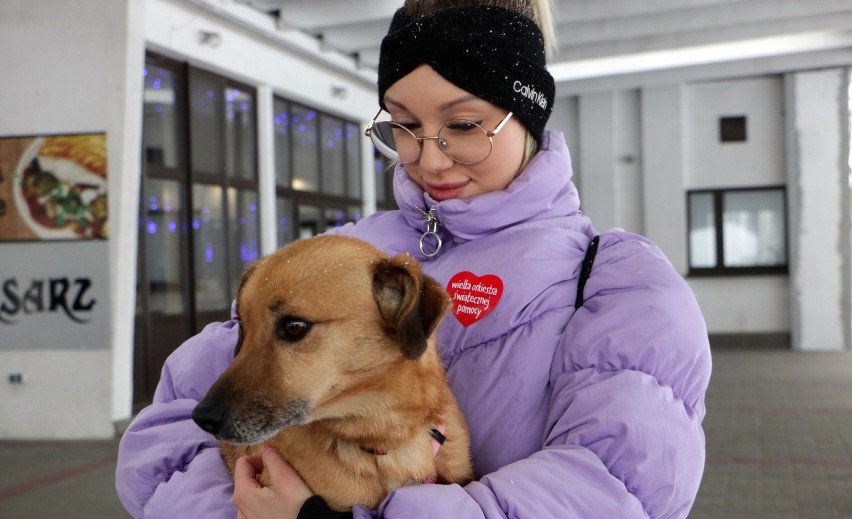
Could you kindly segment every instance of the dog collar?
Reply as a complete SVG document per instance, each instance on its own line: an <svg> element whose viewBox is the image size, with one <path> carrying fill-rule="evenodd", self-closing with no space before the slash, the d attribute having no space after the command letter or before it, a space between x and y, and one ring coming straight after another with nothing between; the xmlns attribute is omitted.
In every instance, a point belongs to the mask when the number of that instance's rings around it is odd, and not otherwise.
<svg viewBox="0 0 852 519"><path fill-rule="evenodd" d="M433 454L436 456L441 447L446 440L444 433L445 428L443 423L436 427L429 430L429 433L432 438L432 446ZM362 450L370 454L377 456L387 455L388 451L382 451L378 449L364 446L360 446Z"/></svg>
<svg viewBox="0 0 852 519"><path fill-rule="evenodd" d="M430 435L433 439L432 441L433 455L437 457L438 452L445 441L446 437L444 434L444 424L440 424L439 426L430 430ZM431 484L437 482L437 474L433 474L423 480L423 483Z"/></svg>

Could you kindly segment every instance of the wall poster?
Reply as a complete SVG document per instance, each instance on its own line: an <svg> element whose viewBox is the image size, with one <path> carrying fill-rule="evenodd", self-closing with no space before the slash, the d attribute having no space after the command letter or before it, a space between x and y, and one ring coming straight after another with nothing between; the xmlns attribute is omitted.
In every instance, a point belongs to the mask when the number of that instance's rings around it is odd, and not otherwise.
<svg viewBox="0 0 852 519"><path fill-rule="evenodd" d="M107 141L105 132L85 134L52 135L0 138L0 241L89 240L106 239L108 235L107 197L108 193Z"/></svg>
<svg viewBox="0 0 852 519"><path fill-rule="evenodd" d="M0 351L69 349L82 350L108 348L110 327L109 276L107 142L106 133L0 137Z"/></svg>

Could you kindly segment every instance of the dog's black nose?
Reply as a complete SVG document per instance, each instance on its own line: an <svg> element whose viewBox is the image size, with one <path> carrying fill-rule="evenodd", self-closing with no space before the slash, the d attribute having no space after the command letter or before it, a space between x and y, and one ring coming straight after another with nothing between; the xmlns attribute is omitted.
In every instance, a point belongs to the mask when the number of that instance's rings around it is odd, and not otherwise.
<svg viewBox="0 0 852 519"><path fill-rule="evenodd" d="M226 415L226 411L224 407L212 401L205 399L195 407L192 413L192 418L200 428L208 432L215 435L220 432L225 421Z"/></svg>

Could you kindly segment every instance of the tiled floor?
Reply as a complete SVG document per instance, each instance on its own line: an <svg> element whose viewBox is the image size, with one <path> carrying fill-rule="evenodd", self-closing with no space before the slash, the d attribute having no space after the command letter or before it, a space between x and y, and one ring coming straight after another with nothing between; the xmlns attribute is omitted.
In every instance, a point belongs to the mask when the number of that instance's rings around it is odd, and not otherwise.
<svg viewBox="0 0 852 519"><path fill-rule="evenodd" d="M732 519L761 518L809 519L852 518L852 353L804 353L784 351L747 352L715 352L713 374L707 400L708 414L704 423L707 440L707 462L704 478L697 502L690 517L700 519L719 518Z"/></svg>
<svg viewBox="0 0 852 519"><path fill-rule="evenodd" d="M812 519L852 518L852 353L803 353L784 351L714 351L714 372L708 397L708 415L705 421L708 457L704 480L690 519ZM113 475L117 442L4 442L0 442L0 518L37 518L90 519L126 517L114 492Z"/></svg>
<svg viewBox="0 0 852 519"><path fill-rule="evenodd" d="M116 495L113 484L118 441L56 442L18 442L2 441L0 445L0 518L19 519L75 519L128 518Z"/></svg>

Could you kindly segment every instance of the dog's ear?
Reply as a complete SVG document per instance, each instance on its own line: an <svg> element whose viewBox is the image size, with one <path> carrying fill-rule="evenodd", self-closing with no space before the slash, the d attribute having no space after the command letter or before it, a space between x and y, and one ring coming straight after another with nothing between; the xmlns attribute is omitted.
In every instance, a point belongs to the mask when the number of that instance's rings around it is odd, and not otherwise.
<svg viewBox="0 0 852 519"><path fill-rule="evenodd" d="M235 358L241 349L244 335L244 327L240 311L240 302L243 290L245 286L254 274L255 271L260 260L256 260L245 268L240 278L238 285L238 289L236 298L235 311L239 327L237 344L234 351L234 356Z"/></svg>
<svg viewBox="0 0 852 519"><path fill-rule="evenodd" d="M427 339L432 333L450 305L449 296L435 280L423 274L416 260L404 253L389 259L383 259L373 264L373 293L386 329L389 333L398 337L403 355L409 359L417 359L426 351Z"/></svg>

